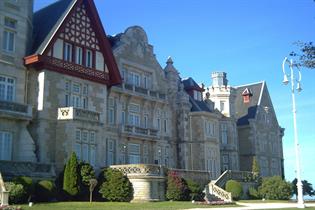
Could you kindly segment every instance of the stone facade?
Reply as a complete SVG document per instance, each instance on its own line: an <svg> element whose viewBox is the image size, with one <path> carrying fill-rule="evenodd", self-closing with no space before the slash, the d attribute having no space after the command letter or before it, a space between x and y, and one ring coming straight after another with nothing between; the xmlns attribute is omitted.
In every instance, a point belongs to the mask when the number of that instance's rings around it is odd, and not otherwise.
<svg viewBox="0 0 315 210"><path fill-rule="evenodd" d="M238 109L252 110L241 102L243 88L228 86L226 74L222 72L214 72L212 76L213 84L206 89L195 82L192 78L182 79L171 58L168 58L164 69L158 62L144 30L138 26L129 27L122 33L115 36L106 36L97 15L93 1L59 1L33 14L33 1L14 1L2 0L0 4L0 38L8 37L7 45L1 47L0 74L5 90L0 93L11 94L14 98L0 98L0 160L52 164L57 172L61 171L71 152L75 152L80 160L90 163L97 171L103 167L121 164L152 164L191 171L204 171L214 180L225 170L249 170L253 156L257 156L260 162L263 175L275 175L283 174L282 138L283 130L279 127L265 83L261 92L254 93L262 99L253 106L257 106L257 113L244 124L240 123L244 117ZM54 14L55 19L48 23L48 29L39 26L40 20L51 16L57 7L63 13ZM134 177L134 185L151 185L150 178L144 181ZM10 38L7 32L13 31L14 45L10 47ZM83 26L89 34L77 32ZM158 193L153 199L162 199ZM33 46L29 46L30 40L34 40ZM276 150L268 151L276 146ZM264 123L267 117L269 123Z"/></svg>

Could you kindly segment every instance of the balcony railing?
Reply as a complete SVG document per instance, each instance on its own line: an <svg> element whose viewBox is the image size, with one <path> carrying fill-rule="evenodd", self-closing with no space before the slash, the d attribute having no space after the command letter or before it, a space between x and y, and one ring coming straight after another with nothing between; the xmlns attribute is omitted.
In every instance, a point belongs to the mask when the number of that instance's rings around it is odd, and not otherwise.
<svg viewBox="0 0 315 210"><path fill-rule="evenodd" d="M32 118L32 108L30 105L22 104L14 102L8 101L4 101L0 100L0 113L1 113L8 116L9 117L19 118L24 118L28 119Z"/></svg>
<svg viewBox="0 0 315 210"><path fill-rule="evenodd" d="M143 96L147 96L156 99L162 100L166 100L166 94L144 88L142 87L136 86L132 84L126 83L121 84L114 87L116 87L120 89L129 91L135 94L141 95Z"/></svg>
<svg viewBox="0 0 315 210"><path fill-rule="evenodd" d="M158 130L150 128L146 128L130 125L123 125L122 127L122 131L126 133L138 135L147 136L156 137L158 134Z"/></svg>
<svg viewBox="0 0 315 210"><path fill-rule="evenodd" d="M95 122L100 122L100 113L88 110L81 109L73 107L65 107L61 108L58 108L58 120L79 120Z"/></svg>
<svg viewBox="0 0 315 210"><path fill-rule="evenodd" d="M163 177L166 175L166 171L164 166L151 164L130 164L126 165L113 165L109 167L120 171L124 174L127 175L131 176L129 175L136 176L134 175L147 176L159 176Z"/></svg>

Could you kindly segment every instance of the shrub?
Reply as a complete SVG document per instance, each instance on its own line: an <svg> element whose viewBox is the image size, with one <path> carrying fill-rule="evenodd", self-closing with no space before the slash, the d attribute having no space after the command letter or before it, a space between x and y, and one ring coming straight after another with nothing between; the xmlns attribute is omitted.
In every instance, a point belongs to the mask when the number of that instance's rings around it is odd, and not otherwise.
<svg viewBox="0 0 315 210"><path fill-rule="evenodd" d="M197 183L191 180L187 180L186 182L189 190L189 196L190 200L201 201L204 199L205 194L203 192L203 188Z"/></svg>
<svg viewBox="0 0 315 210"><path fill-rule="evenodd" d="M27 201L27 193L22 184L17 184L13 182L6 182L5 185L6 189L9 190L9 203L13 204L17 204L24 203Z"/></svg>
<svg viewBox="0 0 315 210"><path fill-rule="evenodd" d="M90 164L84 162L80 162L79 166L80 178L80 200L88 200L89 196L89 184L91 179L95 179L95 172L93 168Z"/></svg>
<svg viewBox="0 0 315 210"><path fill-rule="evenodd" d="M114 169L109 168L104 171L105 175L105 182L103 182L99 191L102 195L102 197L109 201L128 202L133 198L133 188L131 183L127 177L123 175L123 173L119 171Z"/></svg>
<svg viewBox="0 0 315 210"><path fill-rule="evenodd" d="M241 183L240 183L237 181L233 180L229 180L228 182L227 180L225 187L226 191L231 192L232 194L232 198L235 200L239 200L242 195L243 191Z"/></svg>
<svg viewBox="0 0 315 210"><path fill-rule="evenodd" d="M258 189L259 194L262 198L274 200L288 200L291 198L292 192L292 187L291 183L287 182L284 180L279 176L274 176L272 177L266 177L262 179L262 183L260 187Z"/></svg>
<svg viewBox="0 0 315 210"><path fill-rule="evenodd" d="M170 171L169 173L168 171L167 181L167 185L166 198L169 200L179 201L188 200L189 198L189 191L186 182L179 176L178 176L176 172L172 171Z"/></svg>
<svg viewBox="0 0 315 210"><path fill-rule="evenodd" d="M252 199L260 199L261 198L259 194L257 189L253 187L249 187L248 192L249 198Z"/></svg>
<svg viewBox="0 0 315 210"><path fill-rule="evenodd" d="M54 199L55 199L56 193L56 189L55 185L52 181L48 180L40 180L36 185L35 191L36 199L37 201L44 202L50 201Z"/></svg>
<svg viewBox="0 0 315 210"><path fill-rule="evenodd" d="M67 195L68 195L70 200L75 199L77 195L78 195L80 191L79 184L78 167L78 163L77 158L75 153L73 152L70 157L66 165L64 173L63 185L63 189Z"/></svg>
<svg viewBox="0 0 315 210"><path fill-rule="evenodd" d="M33 182L32 178L24 176L19 176L21 177L18 177L14 179L14 183L18 184L22 184L25 190L27 195L26 198L27 196L27 201L30 201L32 196L34 195L35 188L35 184Z"/></svg>

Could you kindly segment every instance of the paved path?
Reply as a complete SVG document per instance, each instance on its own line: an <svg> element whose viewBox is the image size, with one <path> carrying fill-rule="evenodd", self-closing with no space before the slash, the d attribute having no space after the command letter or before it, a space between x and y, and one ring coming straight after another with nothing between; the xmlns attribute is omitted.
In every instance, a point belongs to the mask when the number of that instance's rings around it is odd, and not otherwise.
<svg viewBox="0 0 315 210"><path fill-rule="evenodd" d="M191 210L250 210L269 209L288 208L296 208L298 204L294 203L245 203L237 202L238 205L242 205L237 207L215 208L200 208L188 209ZM315 203L308 203L304 205L307 207L315 207Z"/></svg>

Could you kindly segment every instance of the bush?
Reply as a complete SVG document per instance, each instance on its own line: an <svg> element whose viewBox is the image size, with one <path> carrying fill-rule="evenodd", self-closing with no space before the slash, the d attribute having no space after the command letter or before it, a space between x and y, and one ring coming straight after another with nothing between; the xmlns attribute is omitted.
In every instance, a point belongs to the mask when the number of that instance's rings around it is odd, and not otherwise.
<svg viewBox="0 0 315 210"><path fill-rule="evenodd" d="M95 172L93 168L89 163L81 162L78 167L79 167L80 177L80 200L88 200L89 198L89 187L90 181L91 179L95 179Z"/></svg>
<svg viewBox="0 0 315 210"><path fill-rule="evenodd" d="M185 181L179 176L178 176L176 172L172 171L170 171L169 173L168 171L167 182L167 186L166 197L168 200L181 201L185 200L189 200L189 190Z"/></svg>
<svg viewBox="0 0 315 210"><path fill-rule="evenodd" d="M197 183L191 180L187 180L186 182L189 190L189 196L190 200L201 201L205 200L204 199L205 194L203 192L203 188Z"/></svg>
<svg viewBox="0 0 315 210"><path fill-rule="evenodd" d="M227 180L225 187L226 191L231 192L232 194L232 198L235 200L239 200L243 193L242 184L237 181L233 180L229 180L228 182Z"/></svg>
<svg viewBox="0 0 315 210"><path fill-rule="evenodd" d="M68 196L68 199L71 200L75 199L78 195L80 191L79 183L78 168L78 163L77 158L75 153L73 152L70 157L66 165L64 173L63 185L63 189Z"/></svg>
<svg viewBox="0 0 315 210"><path fill-rule="evenodd" d="M35 184L33 182L32 178L24 176L19 176L21 177L18 177L14 179L14 183L18 184L22 184L27 194L27 201L30 201L32 196L34 195L35 188Z"/></svg>
<svg viewBox="0 0 315 210"><path fill-rule="evenodd" d="M52 181L48 180L40 180L36 185L35 191L36 199L37 201L41 202L45 202L50 201L55 199L56 195L56 187L54 183Z"/></svg>
<svg viewBox="0 0 315 210"><path fill-rule="evenodd" d="M261 198L259 194L257 189L253 187L249 187L248 192L249 198L252 199L260 199Z"/></svg>
<svg viewBox="0 0 315 210"><path fill-rule="evenodd" d="M262 179L262 183L260 187L258 189L259 194L262 198L274 200L288 200L291 198L292 192L292 187L291 183L287 182L284 180L279 176L274 176L272 177L267 177Z"/></svg>
<svg viewBox="0 0 315 210"><path fill-rule="evenodd" d="M27 200L27 193L22 184L17 184L13 182L6 182L5 185L6 189L9 190L9 203L12 204L16 204L25 203Z"/></svg>
<svg viewBox="0 0 315 210"><path fill-rule="evenodd" d="M127 177L123 175L123 173L119 171L114 169L109 168L104 171L105 175L105 182L103 182L99 191L102 195L102 197L109 201L128 202L133 198L133 188L131 183Z"/></svg>

